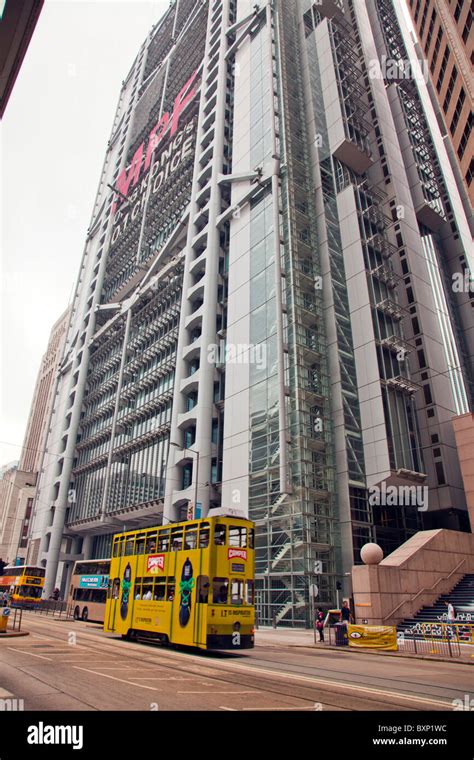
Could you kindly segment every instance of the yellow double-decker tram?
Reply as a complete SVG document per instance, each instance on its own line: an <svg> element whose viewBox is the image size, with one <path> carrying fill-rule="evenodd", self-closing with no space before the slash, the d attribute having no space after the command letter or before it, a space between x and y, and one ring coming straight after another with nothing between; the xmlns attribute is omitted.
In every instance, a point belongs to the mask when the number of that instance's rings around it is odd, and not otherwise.
<svg viewBox="0 0 474 760"><path fill-rule="evenodd" d="M114 536L104 626L105 631L121 634L123 638L156 637L163 642L207 649L240 649L254 647L254 524L244 518L225 516L213 517L138 531L121 533Z"/></svg>

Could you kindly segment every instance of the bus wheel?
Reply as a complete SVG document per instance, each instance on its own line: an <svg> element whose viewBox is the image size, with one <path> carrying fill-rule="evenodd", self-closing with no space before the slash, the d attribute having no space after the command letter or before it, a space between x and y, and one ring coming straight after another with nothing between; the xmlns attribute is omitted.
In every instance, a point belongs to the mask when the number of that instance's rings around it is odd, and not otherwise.
<svg viewBox="0 0 474 760"><path fill-rule="evenodd" d="M74 611L73 616L75 620L79 620L80 618L80 610L78 606L77 605L74 609Z"/></svg>
<svg viewBox="0 0 474 760"><path fill-rule="evenodd" d="M89 608L85 607L82 612L82 619L83 621L87 621L88 617L88 609Z"/></svg>

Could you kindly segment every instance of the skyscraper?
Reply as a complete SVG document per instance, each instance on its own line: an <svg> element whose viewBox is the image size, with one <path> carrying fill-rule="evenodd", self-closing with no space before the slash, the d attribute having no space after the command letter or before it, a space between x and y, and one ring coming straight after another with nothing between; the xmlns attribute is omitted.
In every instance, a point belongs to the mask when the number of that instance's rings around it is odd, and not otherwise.
<svg viewBox="0 0 474 760"><path fill-rule="evenodd" d="M472 33L472 21L473 17L472 4L469 0L407 0L418 35L421 49L427 60L432 84L430 91L437 104L443 126L443 131L453 149L453 155L470 200L471 210L474 206L474 156L473 110L474 88L472 73L472 66L474 62L474 37Z"/></svg>
<svg viewBox="0 0 474 760"><path fill-rule="evenodd" d="M80 271L56 407L35 530L41 538L39 558L47 567L46 586L65 585L74 558L107 556L115 531L206 515L210 509L240 509L257 524L257 604L261 620L299 626L312 620L314 598L324 605L334 604L336 583L343 580L367 540L375 540L389 552L424 525L470 529L450 417L472 409L473 310L463 271L472 272L469 229L424 83L402 65L417 57L399 10L390 1L280 0L256 4L246 0L176 1L149 34L122 86ZM423 501L388 503L379 496L392 486L401 493L428 492Z"/></svg>

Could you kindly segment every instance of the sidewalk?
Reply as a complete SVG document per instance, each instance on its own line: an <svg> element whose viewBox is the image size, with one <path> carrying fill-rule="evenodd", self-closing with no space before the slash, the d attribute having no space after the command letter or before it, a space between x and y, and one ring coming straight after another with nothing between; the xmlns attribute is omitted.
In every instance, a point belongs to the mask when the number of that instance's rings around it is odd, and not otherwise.
<svg viewBox="0 0 474 760"><path fill-rule="evenodd" d="M294 646L315 647L314 635L313 631L308 629L302 629L280 628L274 629L270 627L259 627L255 632L256 645L262 644L266 646Z"/></svg>
<svg viewBox="0 0 474 760"><path fill-rule="evenodd" d="M323 643L315 642L314 631L307 629L300 629L261 627L255 630L255 640L256 646L295 647L311 648L320 652L336 652L343 655L349 655L367 654L377 656L387 656L411 659L431 660L474 665L474 646L463 646L460 657L447 657L410 652L405 652L401 649L397 652L383 651L372 649L358 649L347 646L338 647Z"/></svg>

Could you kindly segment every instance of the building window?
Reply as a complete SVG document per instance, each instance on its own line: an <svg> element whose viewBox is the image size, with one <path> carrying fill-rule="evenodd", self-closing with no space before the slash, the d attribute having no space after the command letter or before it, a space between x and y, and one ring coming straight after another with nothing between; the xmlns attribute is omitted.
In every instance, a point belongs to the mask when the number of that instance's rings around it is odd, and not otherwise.
<svg viewBox="0 0 474 760"><path fill-rule="evenodd" d="M427 52L430 46L437 17L436 9L433 7L427 36L425 44L425 52Z"/></svg>
<svg viewBox="0 0 474 760"><path fill-rule="evenodd" d="M426 404L430 406L433 402L430 385L426 383L423 387L423 390Z"/></svg>
<svg viewBox="0 0 474 760"><path fill-rule="evenodd" d="M443 109L446 114L448 109L456 82L458 73L456 68L453 68L450 78L444 102L443 103Z"/></svg>
<svg viewBox="0 0 474 760"><path fill-rule="evenodd" d="M453 116L450 127L451 134L454 135L456 131L465 100L466 95L464 88L462 88L458 98Z"/></svg>
<svg viewBox="0 0 474 760"><path fill-rule="evenodd" d="M474 159L471 159L471 161L465 178L468 186L472 183L472 181L474 173Z"/></svg>
<svg viewBox="0 0 474 760"><path fill-rule="evenodd" d="M426 362L425 355L423 349L419 349L417 352L418 358L419 367L422 368L426 367Z"/></svg>
<svg viewBox="0 0 474 760"><path fill-rule="evenodd" d="M436 86L438 93L440 92L446 71L448 63L450 56L450 51L449 46L446 46L443 57L440 69L438 76L438 80Z"/></svg>
<svg viewBox="0 0 474 760"><path fill-rule="evenodd" d="M437 478L438 485L445 485L446 483L443 465L441 461L437 461L436 463L435 461L435 466Z"/></svg>
<svg viewBox="0 0 474 760"><path fill-rule="evenodd" d="M460 161L462 160L470 137L472 130L472 126L473 116L471 111L468 117L460 141L457 152Z"/></svg>
<svg viewBox="0 0 474 760"><path fill-rule="evenodd" d="M420 26L420 30L419 34L420 38L421 39L424 33L424 30L427 16L428 8L428 1L425 5L422 16L422 18Z"/></svg>
<svg viewBox="0 0 474 760"><path fill-rule="evenodd" d="M464 27L462 35L462 37L463 41L466 45L469 38L471 32L472 24L472 20L473 14L471 9L469 9L468 15Z"/></svg>
<svg viewBox="0 0 474 760"><path fill-rule="evenodd" d="M183 467L182 476L182 490L186 489L190 487L192 482L192 464L188 464Z"/></svg>

